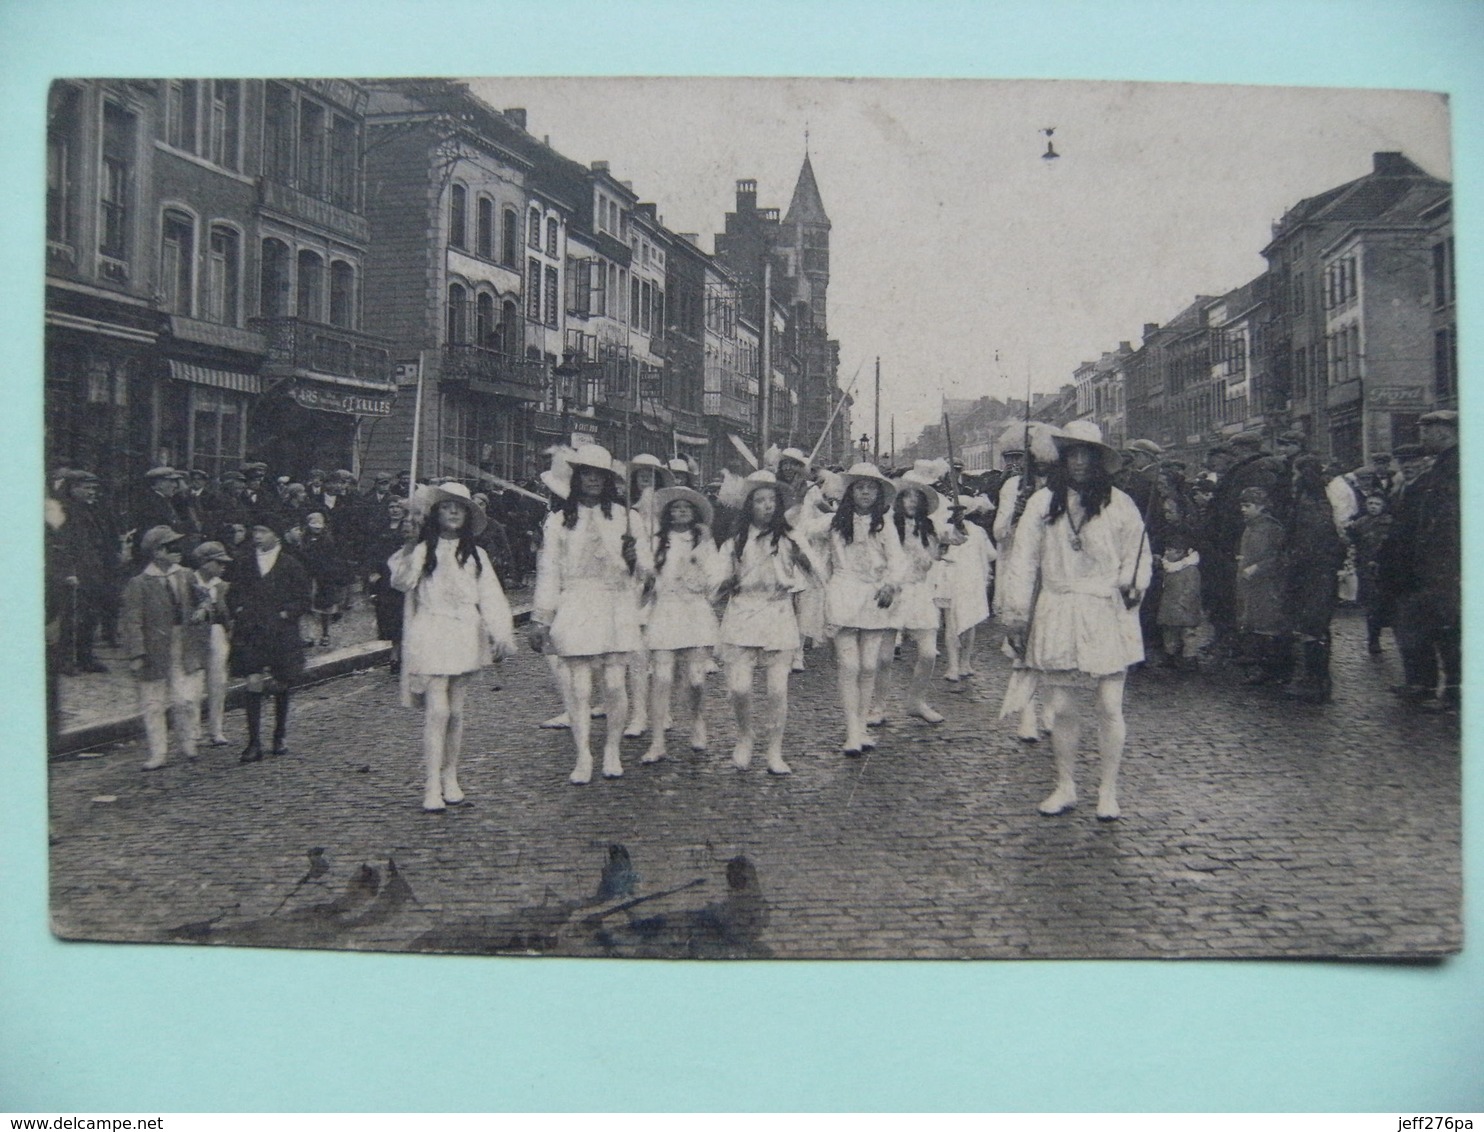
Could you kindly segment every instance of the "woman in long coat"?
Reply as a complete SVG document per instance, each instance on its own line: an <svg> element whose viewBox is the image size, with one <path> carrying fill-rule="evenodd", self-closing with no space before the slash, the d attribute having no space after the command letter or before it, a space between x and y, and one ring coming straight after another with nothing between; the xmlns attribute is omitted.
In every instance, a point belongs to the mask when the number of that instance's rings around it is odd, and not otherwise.
<svg viewBox="0 0 1484 1132"><path fill-rule="evenodd" d="M1137 608L1153 573L1145 528L1135 503L1110 480L1119 454L1101 441L1101 431L1090 421L1074 421L1054 439L1060 455L1047 486L1031 496L1016 530L1003 585L1003 619L1012 646L1049 692L1056 780L1053 792L1038 807L1043 816L1059 814L1076 806L1074 769L1081 728L1080 710L1072 694L1078 687L1095 689L1100 770L1097 818L1110 821L1121 817L1116 788L1126 734L1123 696L1127 667L1145 658Z"/></svg>
<svg viewBox="0 0 1484 1132"><path fill-rule="evenodd" d="M291 689L304 673L303 641L300 632L300 619L310 608L311 580L303 564L282 545L285 517L276 510L255 516L250 532L252 548L239 555L229 576L228 603L233 629L230 659L231 674L247 678L246 717L249 740L238 761L248 763L262 760L260 732L263 695L272 694L275 699L275 720L272 753L279 756L287 754L286 733Z"/></svg>
<svg viewBox="0 0 1484 1132"><path fill-rule="evenodd" d="M486 521L462 483L420 489L417 505L426 512L417 537L393 554L387 564L393 587L405 594L402 682L404 701L409 707L417 696L424 705L423 747L425 770L424 811L437 812L466 798L458 778L463 732L463 708L470 679L495 658L512 656L516 648L510 608L487 553L474 542Z"/></svg>

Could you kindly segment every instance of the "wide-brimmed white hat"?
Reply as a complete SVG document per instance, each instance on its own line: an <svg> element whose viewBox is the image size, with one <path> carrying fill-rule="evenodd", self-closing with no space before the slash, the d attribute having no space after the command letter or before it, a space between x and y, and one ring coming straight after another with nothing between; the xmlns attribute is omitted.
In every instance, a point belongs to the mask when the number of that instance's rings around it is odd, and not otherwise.
<svg viewBox="0 0 1484 1132"><path fill-rule="evenodd" d="M469 488L461 482L451 481L440 485L421 485L414 494L412 502L413 513L420 521L441 502L452 501L463 504L468 514L468 521L471 534L477 538L488 526L488 516L474 501Z"/></svg>
<svg viewBox="0 0 1484 1132"><path fill-rule="evenodd" d="M1095 422L1088 420L1074 420L1058 430L1052 437L1059 455L1072 445L1079 444L1097 449L1100 454L1104 469L1111 474L1120 468L1122 461L1121 453L1103 442L1101 429Z"/></svg>
<svg viewBox="0 0 1484 1132"><path fill-rule="evenodd" d="M795 461L807 468L809 461L808 455L800 449L795 447L790 447L782 450L779 454L779 459L780 463L784 459L790 459Z"/></svg>
<svg viewBox="0 0 1484 1132"><path fill-rule="evenodd" d="M688 487L666 487L656 491L654 497L655 512L657 516L662 515L666 506L675 501L683 501L689 503L696 511L701 524L708 526L712 525L714 510L712 504L704 495Z"/></svg>
<svg viewBox="0 0 1484 1132"><path fill-rule="evenodd" d="M872 480L879 485L885 501L888 505L893 501L897 488L895 483L881 472L877 466L868 462L859 462L842 475L843 490L847 499L854 483L860 480Z"/></svg>
<svg viewBox="0 0 1484 1132"><path fill-rule="evenodd" d="M650 453L641 453L632 457L627 461L626 470L626 475L631 478L634 472L640 469L650 469L655 473L656 487L664 487L673 484L673 477L663 461Z"/></svg>
<svg viewBox="0 0 1484 1132"><path fill-rule="evenodd" d="M566 456L567 463L573 467L591 468L603 471L621 479L623 475L623 464L615 459L605 447L597 444L586 444L576 448L572 453Z"/></svg>
<svg viewBox="0 0 1484 1132"><path fill-rule="evenodd" d="M938 462L929 460L917 460L913 467L898 477L896 481L898 492L909 489L914 489L922 492L926 499L925 514L932 514L938 510L942 503L942 496L932 485L937 477L933 474L937 469Z"/></svg>

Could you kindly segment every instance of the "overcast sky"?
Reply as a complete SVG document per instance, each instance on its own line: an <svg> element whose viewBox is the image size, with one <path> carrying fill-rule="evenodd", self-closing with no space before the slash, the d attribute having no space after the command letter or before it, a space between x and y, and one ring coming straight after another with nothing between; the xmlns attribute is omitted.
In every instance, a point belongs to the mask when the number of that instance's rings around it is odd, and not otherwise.
<svg viewBox="0 0 1484 1132"><path fill-rule="evenodd" d="M1023 395L1028 371L1033 390L1052 390L1069 381L1076 366L1127 339L1137 347L1144 322L1166 322L1199 294L1220 294L1260 274L1271 224L1299 200L1369 172L1374 150L1401 150L1431 174L1451 179L1446 101L1422 92L1071 82L672 79L572 80L471 79L474 90L497 107L526 107L529 131L578 162L605 159L678 232L699 232L706 251L733 203L736 179L756 178L760 205L787 208L804 152L805 136L832 228L829 330L841 343L841 385L860 369L854 432L870 431L872 362L881 356L883 442L893 413L899 446L938 413L938 398ZM1043 160L1046 127L1054 127L1055 162Z"/></svg>

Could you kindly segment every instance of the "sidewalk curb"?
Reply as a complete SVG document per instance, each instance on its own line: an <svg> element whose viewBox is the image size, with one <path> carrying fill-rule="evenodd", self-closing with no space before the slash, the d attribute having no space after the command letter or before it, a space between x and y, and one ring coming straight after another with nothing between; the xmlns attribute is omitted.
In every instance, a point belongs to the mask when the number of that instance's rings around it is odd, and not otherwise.
<svg viewBox="0 0 1484 1132"><path fill-rule="evenodd" d="M138 712L104 719L63 730L51 738L48 744L48 754L53 757L66 756L96 747L132 740L142 735L142 722ZM389 663L392 646L386 641L369 641L328 652L308 660L303 680L297 687L308 687L357 672ZM233 679L228 690L226 704L228 711L241 708L245 695L245 681ZM517 628L530 620L530 607L517 607L512 613Z"/></svg>

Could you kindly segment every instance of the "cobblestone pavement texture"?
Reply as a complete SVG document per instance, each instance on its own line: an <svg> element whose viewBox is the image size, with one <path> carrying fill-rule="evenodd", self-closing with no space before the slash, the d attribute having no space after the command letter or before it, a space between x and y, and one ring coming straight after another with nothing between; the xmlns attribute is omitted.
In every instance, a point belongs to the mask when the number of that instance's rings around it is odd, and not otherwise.
<svg viewBox="0 0 1484 1132"><path fill-rule="evenodd" d="M1051 781L1049 744L1023 745L996 717L1008 667L982 632L974 681L940 687L941 726L904 718L899 694L907 665L895 664L888 721L870 758L843 758L832 660L820 649L792 682L786 750L793 776L734 770L729 757L733 728L720 676L708 679L709 752L692 753L680 695L667 760L641 766L646 739L624 740L625 776L572 788L570 736L535 726L559 706L544 663L528 651L485 674L469 697L463 784L470 801L438 815L421 812L420 715L401 706L385 668L343 678L297 695L287 756L240 767L241 713L228 717L232 745L145 775L137 742L50 763L51 895L55 931L68 938L366 949L581 955L829 958L1434 956L1461 946L1460 747L1458 720L1395 703L1396 655L1366 656L1363 625L1352 612L1336 621L1335 701L1326 707L1299 706L1271 689L1242 687L1234 669L1131 677L1121 822L1095 821L1096 753L1088 727L1078 773L1084 804L1054 819L1035 812Z"/></svg>

